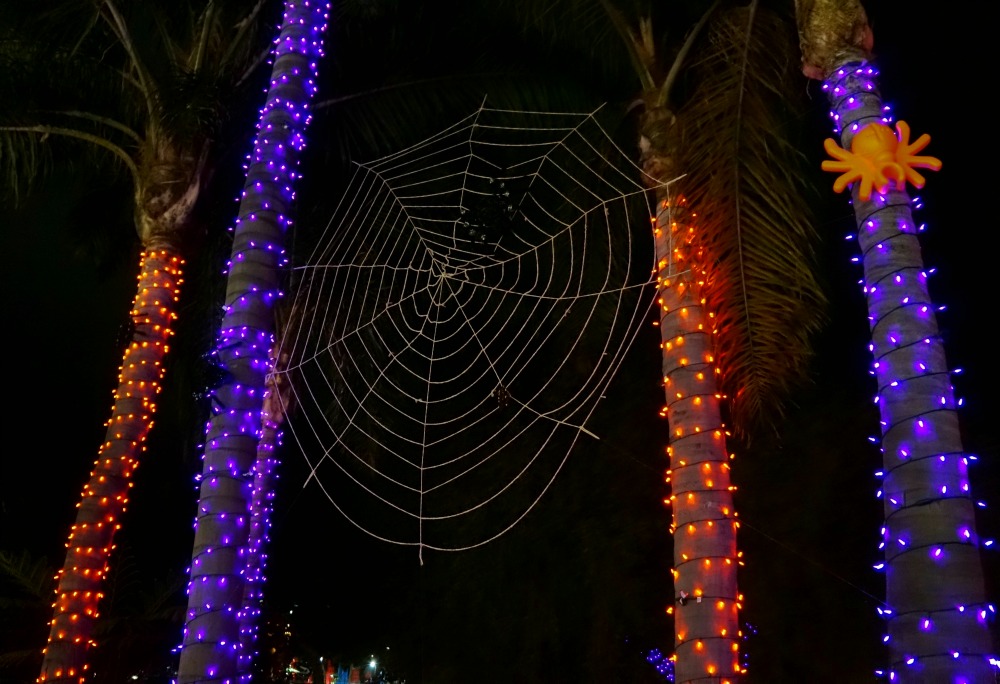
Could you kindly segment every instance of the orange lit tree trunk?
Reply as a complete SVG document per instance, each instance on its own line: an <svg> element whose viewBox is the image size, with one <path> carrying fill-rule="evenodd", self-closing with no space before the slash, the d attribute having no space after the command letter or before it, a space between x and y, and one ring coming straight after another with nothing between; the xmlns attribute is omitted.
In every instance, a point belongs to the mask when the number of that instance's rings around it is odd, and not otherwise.
<svg viewBox="0 0 1000 684"><path fill-rule="evenodd" d="M74 524L70 530L65 561L59 573L49 637L45 647L38 682L80 684L89 679L87 671L104 581L114 546L112 541L126 510L132 474L139 465L146 448L145 441L154 424L155 400L160 390L173 322L177 320L183 264L181 252L194 222L194 208L205 181L207 148L200 142L182 149L156 126L151 126L134 168L135 222L144 250L140 261L137 291L130 316L131 335L123 359L106 434L94 468L84 488Z"/></svg>
<svg viewBox="0 0 1000 684"><path fill-rule="evenodd" d="M126 510L131 477L137 466L153 421L156 397L160 390L164 367L163 363L176 314L183 262L172 249L162 248L143 253L137 293L131 313L134 328L131 341L124 355L107 431L94 468L84 488L76 519L69 534L65 564L59 573L52 620L39 681L83 682L87 676L86 658L92 639L115 533Z"/></svg>
<svg viewBox="0 0 1000 684"><path fill-rule="evenodd" d="M713 348L713 317L705 308L703 271L694 241L695 227L668 185L657 190L657 214L653 227L657 266L657 291L662 354L662 373L666 402L663 414L669 421L668 478L671 487L674 603L668 610L674 617L675 682L709 682L721 684L738 681L741 671L739 652L739 612L741 599L737 586L738 553L736 545L737 519L734 511L730 471ZM668 112L653 109L646 117L644 167L651 177L665 184L672 178L673 157L668 150L673 118Z"/></svg>
<svg viewBox="0 0 1000 684"><path fill-rule="evenodd" d="M738 641L739 637L736 532L738 526L733 508L725 429L722 421L713 355L711 315L706 312L697 273L692 272L683 252L690 246L686 239L691 228L679 222L666 199L659 201L655 236L658 276L663 381L666 395L665 414L669 422L669 479L671 491L675 603L673 608L677 662L676 682L701 681L726 682L739 673Z"/></svg>

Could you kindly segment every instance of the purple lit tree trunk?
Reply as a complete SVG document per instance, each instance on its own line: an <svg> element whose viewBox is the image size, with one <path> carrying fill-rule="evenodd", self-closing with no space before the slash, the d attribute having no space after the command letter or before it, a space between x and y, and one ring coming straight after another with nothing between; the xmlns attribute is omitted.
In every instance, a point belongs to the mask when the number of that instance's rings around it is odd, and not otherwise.
<svg viewBox="0 0 1000 684"><path fill-rule="evenodd" d="M280 373L285 370L288 355L283 355L275 363L273 372L266 378L265 387L266 392L262 408L262 427L254 470L253 494L250 513L250 530L247 548L247 564L243 605L240 617L240 637L241 643L238 670L241 680L249 680L256 655L255 648L258 635L267 556L266 552L279 462L275 454L281 442L281 427L291 399L288 386L284 382Z"/></svg>
<svg viewBox="0 0 1000 684"><path fill-rule="evenodd" d="M294 195L293 189L304 144L303 135L309 121L308 106L316 90L315 77L330 8L326 0L287 0L279 35L275 43L271 83L261 115L236 224L222 324L215 353L226 380L213 392L211 417L208 424L193 547L187 608L178 675L178 683L248 681L251 655L240 652L251 640L249 616L244 617L248 570L253 573L263 547L250 548L253 506L261 507L267 492L255 491L255 465L262 436L265 381L271 368L269 354L274 342L274 302L279 296L280 270L287 263L284 247ZM250 595L259 595L260 586L252 587Z"/></svg>
<svg viewBox="0 0 1000 684"><path fill-rule="evenodd" d="M911 199L904 186L890 182L887 192L862 200L857 182L851 188L864 272L864 288L869 315L873 364L882 429L884 523L882 545L885 559L888 680L905 684L994 683L997 670L990 662L993 646L987 621L993 618L994 607L987 604L974 504L970 497L968 468L969 458L962 446L955 397L928 287ZM848 150L855 135L866 126L889 121L880 96L875 68L865 59L839 64L824 83L843 148Z"/></svg>
<svg viewBox="0 0 1000 684"><path fill-rule="evenodd" d="M851 189L863 270L881 429L883 522L881 548L884 553L887 637L888 681L906 684L992 684L998 675L988 621L994 618L995 607L987 603L981 553L969 483L969 455L964 452L953 387L927 284L927 276L906 185L890 180L884 191L862 192L862 182L854 182ZM858 0L796 0L796 10L804 75L822 81L842 148L849 151L856 135L870 125L884 126L891 119L882 100L871 55L875 40L864 9Z"/></svg>

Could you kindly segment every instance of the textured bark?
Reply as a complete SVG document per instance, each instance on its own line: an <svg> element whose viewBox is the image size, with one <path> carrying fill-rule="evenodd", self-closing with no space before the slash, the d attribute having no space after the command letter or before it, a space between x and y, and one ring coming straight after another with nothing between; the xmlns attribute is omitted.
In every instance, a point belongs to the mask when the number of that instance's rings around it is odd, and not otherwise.
<svg viewBox="0 0 1000 684"><path fill-rule="evenodd" d="M859 182L851 189L862 257L882 432L884 521L882 546L885 555L888 668L891 681L907 684L938 684L944 682L994 683L996 670L988 660L995 653L989 630L982 561L975 526L975 508L969 494L968 459L962 445L955 398L930 295L909 193L892 183L886 195L875 193L866 201L859 197ZM882 122L885 114L873 65L862 62L842 65L824 86L836 116L842 146L847 150L858 131L871 122Z"/></svg>
<svg viewBox="0 0 1000 684"><path fill-rule="evenodd" d="M127 506L132 474L139 465L148 433L153 426L156 397L159 391L179 296L183 262L176 252L166 249L143 253L136 297L131 314L133 325L131 341L125 351L105 439L99 450L98 459L83 492L77 515L69 536L65 563L59 573L49 637L38 682L84 682L88 674L87 656L95 644L93 636L111 553L114 548L113 539Z"/></svg>
<svg viewBox="0 0 1000 684"><path fill-rule="evenodd" d="M247 573L260 558L264 547L250 548L255 470L262 435L265 380L271 368L270 353L274 343L274 302L279 295L281 272L287 261L284 248L299 162L304 144L303 134L309 120L308 105L314 93L316 64L321 54L328 9L326 3L286 0L284 18L277 38L271 83L258 126L258 133L240 205L225 298L225 311L216 348L217 362L227 378L213 394L213 414L208 423L188 589L188 601L178 674L178 683L248 681L252 655L241 650L252 645L252 616L246 613ZM250 595L258 595L260 585L250 587Z"/></svg>
<svg viewBox="0 0 1000 684"><path fill-rule="evenodd" d="M821 80L842 64L870 59L873 46L873 35L868 24L866 14L859 0L796 0L795 7L802 59L802 71L809 78Z"/></svg>
<svg viewBox="0 0 1000 684"><path fill-rule="evenodd" d="M290 389L282 374L287 366L287 355L283 355L265 381L266 392L262 407L262 427L253 474L253 487L250 511L250 529L247 548L247 560L246 577L239 635L241 640L238 670L241 679L250 679L257 654L255 650L259 630L264 586L266 582L267 548L279 461L276 453L281 441L281 430L287 408L291 404Z"/></svg>
<svg viewBox="0 0 1000 684"><path fill-rule="evenodd" d="M695 241L697 226L689 223L680 198L672 195L669 187L659 187L654 240L656 249L663 378L666 401L664 413L669 422L669 479L671 491L675 603L671 608L675 629L675 682L729 683L738 681L742 673L738 654L740 597L737 586L736 514L733 507L730 473L713 352L713 325L702 294L704 279ZM643 159L645 172L663 184L675 177L676 120L667 110L651 108L643 122Z"/></svg>

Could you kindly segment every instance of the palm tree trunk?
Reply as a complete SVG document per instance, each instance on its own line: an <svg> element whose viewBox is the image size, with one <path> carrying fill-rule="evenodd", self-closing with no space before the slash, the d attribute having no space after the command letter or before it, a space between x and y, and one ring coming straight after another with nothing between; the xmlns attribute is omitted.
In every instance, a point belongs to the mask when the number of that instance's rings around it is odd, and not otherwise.
<svg viewBox="0 0 1000 684"><path fill-rule="evenodd" d="M252 675L264 589L268 539L279 463L276 452L281 443L281 428L284 422L284 416L290 401L289 389L282 379L287 363L287 355L283 355L265 381L266 392L262 408L262 427L254 469L253 491L250 514L250 530L247 548L246 580L239 633L241 642L238 667L241 680L249 680Z"/></svg>
<svg viewBox="0 0 1000 684"><path fill-rule="evenodd" d="M250 681L254 660L264 591L268 536L276 484L278 463L275 452L280 442L280 421L271 420L267 397L263 411L263 424L253 471L253 484L250 511L250 531L246 551L246 568L244 594L240 614L238 672L241 681Z"/></svg>
<svg viewBox="0 0 1000 684"><path fill-rule="evenodd" d="M69 535L65 562L58 574L54 612L38 682L83 682L88 678L87 655L94 643L93 636L115 534L127 507L131 476L139 464L147 436L153 425L156 397L160 391L172 322L176 320L183 262L174 249L162 247L142 254L137 293L131 313L133 326L131 339L125 351L106 435L93 471L83 491L76 518Z"/></svg>
<svg viewBox="0 0 1000 684"><path fill-rule="evenodd" d="M725 431L721 416L721 396L718 390L713 349L713 324L701 292L704 280L692 240L697 227L690 222L681 201L671 195L669 185L657 189L657 214L654 226L662 357L662 374L666 398L664 414L669 423L669 480L671 488L675 604L667 611L675 617L675 682L733 683L742 675L738 650L740 601L737 585L736 513L734 509ZM672 115L652 107L643 120L644 168L649 175L664 184L673 178Z"/></svg>
<svg viewBox="0 0 1000 684"><path fill-rule="evenodd" d="M228 378L215 392L213 414L208 424L190 573L189 594L177 682L233 682L247 678L248 657L241 657L241 629L249 628L243 614L249 553L255 464L262 433L262 411L275 327L273 306L279 292L280 269L286 264L284 247L292 206L298 165L304 145L303 134L309 120L308 105L314 94L317 62L322 53L322 36L326 28L329 4L315 0L286 0L284 16L275 48L271 84L258 126L258 135L248 171L235 232L222 325L215 353Z"/></svg>
<svg viewBox="0 0 1000 684"><path fill-rule="evenodd" d="M993 652L987 618L991 616L986 599L974 505L969 494L968 455L963 451L955 398L930 295L910 197L904 186L891 185L886 193L862 201L857 182L852 189L863 268L882 433L884 522L881 547L885 555L887 643L890 681L906 684L932 684L946 682L993 683L997 672L988 660ZM876 69L866 60L837 64L824 84L844 148L848 150L855 135L869 123L883 123L886 115L879 91Z"/></svg>

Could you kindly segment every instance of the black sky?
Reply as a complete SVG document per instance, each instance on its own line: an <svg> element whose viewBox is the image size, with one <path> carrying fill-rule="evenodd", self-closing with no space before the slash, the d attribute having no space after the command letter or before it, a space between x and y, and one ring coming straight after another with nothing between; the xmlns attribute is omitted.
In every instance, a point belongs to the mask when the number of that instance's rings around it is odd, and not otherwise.
<svg viewBox="0 0 1000 684"><path fill-rule="evenodd" d="M446 642L487 659L491 650L530 648L510 635L495 634L491 625L562 624L560 607L573 604L573 595L543 600L564 590L621 604L605 612L627 623L639 646L670 647L670 625L658 617L670 595L666 511L659 506L663 426L654 419L660 403L656 349L635 352L630 370L649 364L649 371L616 383L616 392L650 398L649 415L638 419L643 428L611 432L601 450L583 445L543 505L508 539L463 558L438 554L421 567L413 552L375 543L342 520L315 488L302 488L305 472L300 455L287 452L272 549L269 594L277 611L296 607L304 639L331 656L395 646L410 658L443 651ZM747 568L740 586L747 598L745 617L761 631L748 645L759 682L854 681L877 666L879 624L875 613L881 577L874 572L880 509L874 498L878 455L865 438L877 433L865 344L867 329L856 269L848 260L856 250L841 238L854 228L846 195L821 227L831 235L827 264L836 314L820 343L816 392L803 395L780 441L768 442L734 464ZM7 436L0 482L0 549L28 549L58 562L79 493L97 454L121 356L120 333L136 278L129 259L112 260L100 269L73 248L66 231L99 221L129 226L129 215L117 208L118 188L103 188L84 173L57 179L51 192L2 217L8 383L3 425ZM930 291L948 309L938 316L950 364L965 369L954 384L966 403L961 415L967 449L982 459L972 472L974 497L988 501L978 531L987 538L1000 536L1000 452L995 425L997 379L990 269L998 251L988 110L981 104L991 89L987 21L943 3L920 7L899 0L869 4L884 99L917 135L932 136L927 152L944 161L922 192L925 264L937 269ZM165 577L183 572L190 549L200 429L190 383L168 381L149 457L138 473L126 525L117 542L143 566ZM574 563L601 553L611 554L600 580L579 576ZM182 327L178 344L196 348L212 332ZM995 552L986 559L996 601L1000 565ZM803 80L822 118L827 110L817 85ZM553 681L559 681L558 662L573 656L552 645ZM606 552L588 545L587 526L594 526L593 539L609 543ZM598 489L615 472L621 479L606 494ZM610 405L602 417L609 425L622 420ZM656 525L636 520L642 515L663 516Z"/></svg>

